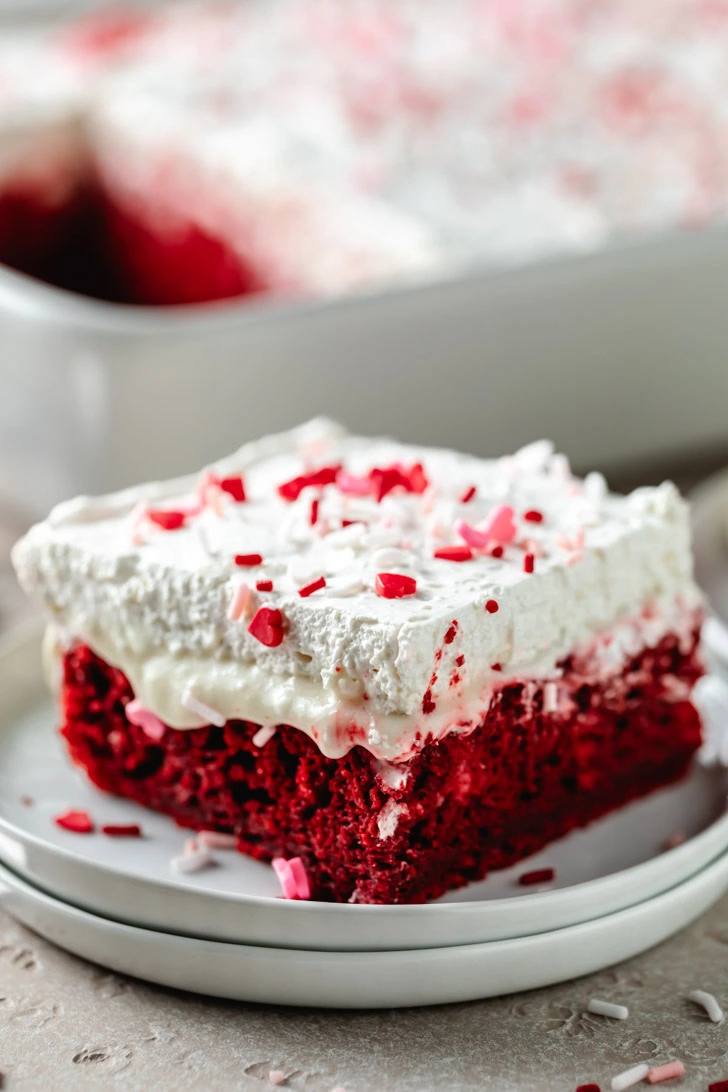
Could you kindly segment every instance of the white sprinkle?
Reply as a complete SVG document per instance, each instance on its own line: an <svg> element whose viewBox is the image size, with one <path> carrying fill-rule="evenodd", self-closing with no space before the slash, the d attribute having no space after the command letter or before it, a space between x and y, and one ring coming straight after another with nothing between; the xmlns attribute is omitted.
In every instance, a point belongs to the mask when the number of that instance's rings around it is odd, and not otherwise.
<svg viewBox="0 0 728 1092"><path fill-rule="evenodd" d="M348 578L344 578L339 581L328 583L327 588L331 595L342 597L346 597L357 594L364 590L365 584L359 575Z"/></svg>
<svg viewBox="0 0 728 1092"><path fill-rule="evenodd" d="M287 570L287 574L292 583L298 586L305 586L321 573L321 562L319 558L315 557L313 558L294 558L288 563Z"/></svg>
<svg viewBox="0 0 728 1092"><path fill-rule="evenodd" d="M642 1063L622 1072L613 1078L611 1082L611 1087L614 1092L621 1092L644 1080L650 1069L649 1065Z"/></svg>
<svg viewBox="0 0 728 1092"><path fill-rule="evenodd" d="M567 481L571 478L571 470L568 458L564 453L553 453L548 461L549 471L555 476Z"/></svg>
<svg viewBox="0 0 728 1092"><path fill-rule="evenodd" d="M246 583L240 583L233 594L227 614L228 621L238 621L246 612L250 604L252 597L252 591Z"/></svg>
<svg viewBox="0 0 728 1092"><path fill-rule="evenodd" d="M173 871L180 873L193 873L208 867L214 863L214 859L207 848L201 847L196 852L177 856L172 858L170 863Z"/></svg>
<svg viewBox="0 0 728 1092"><path fill-rule="evenodd" d="M543 712L548 715L556 713L558 709L558 685L554 682L547 682L543 688Z"/></svg>
<svg viewBox="0 0 728 1092"><path fill-rule="evenodd" d="M604 475L599 472L595 471L586 475L583 483L585 495L591 503L597 505L603 501L608 492L608 486Z"/></svg>
<svg viewBox="0 0 728 1092"><path fill-rule="evenodd" d="M400 816L405 809L403 805L393 800L389 800L383 807L379 814L377 822L379 839L383 841L388 839L393 836L396 831L399 821Z"/></svg>
<svg viewBox="0 0 728 1092"><path fill-rule="evenodd" d="M345 527L331 531L325 538L325 545L333 548L354 547L360 544L366 532L366 527L364 523L360 522L354 522Z"/></svg>
<svg viewBox="0 0 728 1092"><path fill-rule="evenodd" d="M264 725L256 732L252 738L252 742L257 748L261 748L272 739L276 732L276 727L273 725Z"/></svg>
<svg viewBox="0 0 728 1092"><path fill-rule="evenodd" d="M332 550L327 552L319 563L320 566L317 575L321 575L321 569L328 576L334 574L334 575L345 571L356 563L356 556L353 550L349 548L343 548Z"/></svg>
<svg viewBox="0 0 728 1092"><path fill-rule="evenodd" d="M237 846L237 840L236 835L222 832L202 830L198 834L197 839L200 844L206 848L211 849L235 849Z"/></svg>
<svg viewBox="0 0 728 1092"><path fill-rule="evenodd" d="M411 561L411 554L404 550L393 547L387 547L376 550L369 561L379 572L391 566L401 566Z"/></svg>
<svg viewBox="0 0 728 1092"><path fill-rule="evenodd" d="M368 548L375 549L382 547L393 547L399 545L401 538L401 530L398 528L392 528L378 527L369 531L365 539L365 543Z"/></svg>
<svg viewBox="0 0 728 1092"><path fill-rule="evenodd" d="M609 1017L621 1020L626 1020L629 1015L629 1011L626 1006L618 1005L594 998L589 1001L587 1007L587 1011L593 1014Z"/></svg>
<svg viewBox="0 0 728 1092"><path fill-rule="evenodd" d="M721 1023L724 1017L724 1013L715 997L706 991L696 990L688 994L688 999L704 1008L711 1021L715 1023Z"/></svg>
<svg viewBox="0 0 728 1092"><path fill-rule="evenodd" d="M199 700L188 690L182 697L181 703L186 709L200 717L204 720L206 724L210 724L220 727L224 727L226 719L221 713Z"/></svg>

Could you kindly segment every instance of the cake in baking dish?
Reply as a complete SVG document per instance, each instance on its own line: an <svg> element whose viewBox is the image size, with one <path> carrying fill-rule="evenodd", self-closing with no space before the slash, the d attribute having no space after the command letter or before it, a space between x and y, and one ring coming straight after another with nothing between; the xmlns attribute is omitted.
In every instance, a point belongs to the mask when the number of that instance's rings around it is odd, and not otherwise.
<svg viewBox="0 0 728 1092"><path fill-rule="evenodd" d="M612 496L599 473L580 481L548 442L538 442L498 461L355 436L321 420L247 445L200 476L64 503L17 544L13 557L22 586L42 600L50 620L45 651L60 688L63 737L71 757L99 787L168 814L184 827L234 833L240 851L262 860L301 858L315 898L364 903L421 902L518 860L572 830L684 774L702 734L690 691L702 671L698 644L702 603L692 577L686 508L672 484Z"/></svg>
<svg viewBox="0 0 728 1092"><path fill-rule="evenodd" d="M86 276L87 290L137 303L176 304L262 293L284 296L320 296L468 270L517 264L546 255L591 251L624 236L688 228L725 217L728 195L725 143L728 17L724 3L540 0L536 5L477 0L368 0L348 5L331 0L209 2L157 5L142 12L88 16L75 23L7 40L0 48L0 147L15 149L0 163L0 259L41 273L67 236L70 215L76 246L62 251L62 277L68 278L82 237L96 250L103 270Z"/></svg>

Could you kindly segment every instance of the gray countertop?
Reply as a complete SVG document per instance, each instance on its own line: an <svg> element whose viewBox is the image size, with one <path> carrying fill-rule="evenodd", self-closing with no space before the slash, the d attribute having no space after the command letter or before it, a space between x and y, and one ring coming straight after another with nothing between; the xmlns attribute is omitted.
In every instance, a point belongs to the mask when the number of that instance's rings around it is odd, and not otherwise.
<svg viewBox="0 0 728 1092"><path fill-rule="evenodd" d="M268 1073L277 1068L290 1075L285 1087L295 1092L331 1092L337 1086L349 1092L441 1090L511 1092L572 1092L580 1082L595 1081L608 1090L612 1075L641 1060L656 1065L679 1057L687 1067L684 1079L663 1086L698 1092L717 1079L728 1079L728 1024L714 1025L684 995L702 987L728 1003L728 896L692 927L656 949L614 969L556 987L491 1001L422 1009L349 1012L284 1009L207 1000L130 980L65 954L0 913L0 1069L8 1092L44 1090L79 1092L89 1089L261 1090L269 1088ZM587 1015L583 1010L592 995L623 1003L631 1010L625 1022Z"/></svg>
<svg viewBox="0 0 728 1092"><path fill-rule="evenodd" d="M390 1010L368 1013L285 1009L214 1001L155 987L111 973L65 954L0 913L0 1086L10 1092L119 1089L132 1090L262 1090L270 1087L268 1072L279 1069L290 1075L284 1087L296 1092L330 1092L338 1086L350 1092L424 1092L428 1090L515 1092L567 1092L590 1080L608 1090L612 1075L642 1060L654 1065L680 1057L686 1066L686 1076L663 1087L699 1092L711 1081L728 1078L728 1025L713 1025L684 995L698 987L715 993L728 1009L728 896L696 924L658 948L616 968L560 986L496 1000L426 1009ZM629 1005L631 1018L622 1022L587 1015L584 1008L592 995ZM683 485L700 475L685 475Z"/></svg>

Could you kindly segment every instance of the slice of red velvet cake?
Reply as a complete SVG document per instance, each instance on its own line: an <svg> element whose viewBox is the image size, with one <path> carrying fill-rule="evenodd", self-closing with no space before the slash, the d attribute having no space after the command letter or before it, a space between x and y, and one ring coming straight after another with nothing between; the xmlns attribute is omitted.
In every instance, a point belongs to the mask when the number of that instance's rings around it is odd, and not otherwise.
<svg viewBox="0 0 728 1092"><path fill-rule="evenodd" d="M566 459L542 441L498 461L350 436L321 420L250 445L197 478L146 486L98 499L81 498L60 506L16 546L14 558L22 585L43 600L49 614L48 663L60 662L62 733L71 755L98 786L169 814L184 827L235 833L239 850L258 858L302 859L314 897L374 903L422 901L525 857L549 841L683 774L700 742L700 724L690 693L702 670L698 649L701 599L692 580L686 508L671 483L624 497L610 495L600 474L574 479Z"/></svg>

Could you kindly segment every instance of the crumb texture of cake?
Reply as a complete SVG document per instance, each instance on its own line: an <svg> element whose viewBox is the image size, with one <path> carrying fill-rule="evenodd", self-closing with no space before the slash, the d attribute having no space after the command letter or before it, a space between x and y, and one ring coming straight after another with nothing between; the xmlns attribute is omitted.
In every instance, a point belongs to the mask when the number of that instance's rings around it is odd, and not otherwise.
<svg viewBox="0 0 728 1092"><path fill-rule="evenodd" d="M366 902L422 901L519 859L615 807L682 776L700 742L700 722L690 694L703 669L698 648L703 603L692 577L687 508L672 484L613 496L597 472L579 480L549 441L537 441L502 459L487 459L349 434L327 419L251 443L196 476L64 503L17 544L12 555L22 585L45 605L49 621L45 649L48 673L60 689L63 734L72 757L98 786L164 812L185 826L234 834L240 850L262 859L301 857L317 897Z"/></svg>

